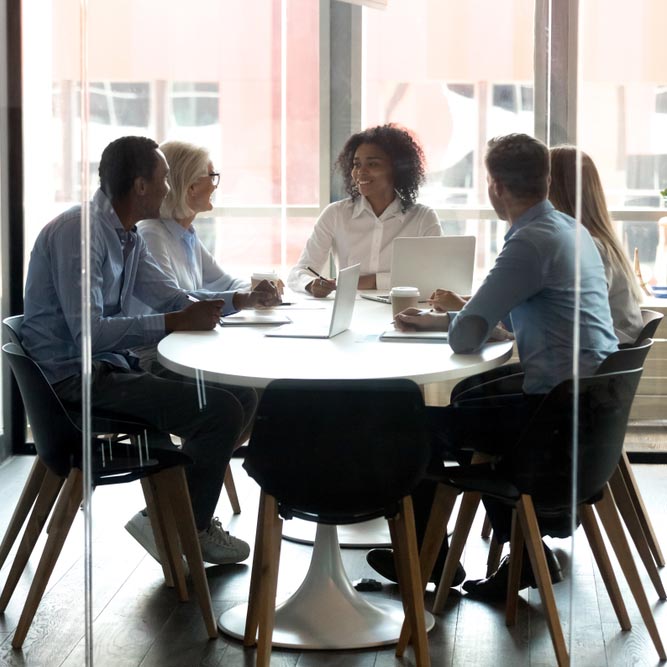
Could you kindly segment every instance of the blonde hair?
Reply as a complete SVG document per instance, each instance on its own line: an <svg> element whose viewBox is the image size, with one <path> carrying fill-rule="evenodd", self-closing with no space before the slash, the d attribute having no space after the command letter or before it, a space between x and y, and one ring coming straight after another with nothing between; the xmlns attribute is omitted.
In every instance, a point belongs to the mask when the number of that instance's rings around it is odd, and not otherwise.
<svg viewBox="0 0 667 667"><path fill-rule="evenodd" d="M165 198L160 208L160 214L162 218L184 219L193 215L194 211L189 207L187 202L188 188L198 179L208 174L208 165L211 159L207 150L189 143L177 141L170 141L161 144L159 148L164 154L169 166L168 181L171 189Z"/></svg>
<svg viewBox="0 0 667 667"><path fill-rule="evenodd" d="M597 168L589 155L582 151L581 221L592 236L599 240L610 260L619 266L627 281L633 296L637 303L642 302L642 293L627 256L618 239L609 214L603 189ZM555 208L575 218L576 202L576 146L559 146L550 149L551 171L551 179L548 196Z"/></svg>

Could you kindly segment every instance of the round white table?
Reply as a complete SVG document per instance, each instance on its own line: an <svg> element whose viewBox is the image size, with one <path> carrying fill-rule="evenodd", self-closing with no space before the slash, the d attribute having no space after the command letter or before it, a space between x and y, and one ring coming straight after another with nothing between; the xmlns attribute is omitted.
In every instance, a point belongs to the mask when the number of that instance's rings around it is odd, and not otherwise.
<svg viewBox="0 0 667 667"><path fill-rule="evenodd" d="M421 385L468 376L500 365L510 358L513 345L508 342L488 344L476 355L456 355L445 342L379 341L380 334L391 326L391 306L358 298L350 329L331 339L281 338L265 337L267 326L222 325L210 332L178 332L167 336L158 344L158 358L163 365L173 371L200 380L262 388L275 379L358 379L409 378ZM317 529L311 563L303 583L291 597L276 608L273 642L275 646L305 649L354 649L396 643L403 620L402 603L390 599L372 603L355 591L343 569L336 527L319 525ZM297 323L327 316L334 299L305 299L294 306L277 309ZM238 638L243 637L247 604L223 612L217 623L223 632ZM427 629L433 628L434 618L427 612Z"/></svg>

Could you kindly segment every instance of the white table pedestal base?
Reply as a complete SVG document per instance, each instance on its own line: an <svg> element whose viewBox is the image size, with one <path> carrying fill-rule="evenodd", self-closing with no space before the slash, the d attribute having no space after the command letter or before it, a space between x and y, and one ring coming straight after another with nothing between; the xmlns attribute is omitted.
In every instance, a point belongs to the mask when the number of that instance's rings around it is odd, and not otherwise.
<svg viewBox="0 0 667 667"><path fill-rule="evenodd" d="M404 617L401 601L381 600L370 602L353 588L343 568L337 537L336 526L318 525L310 567L302 584L294 594L276 608L272 645L277 647L303 649L356 649L397 643ZM242 640L245 628L247 605L240 605L223 613L218 620L219 630ZM425 611L427 631L434 626L434 617Z"/></svg>

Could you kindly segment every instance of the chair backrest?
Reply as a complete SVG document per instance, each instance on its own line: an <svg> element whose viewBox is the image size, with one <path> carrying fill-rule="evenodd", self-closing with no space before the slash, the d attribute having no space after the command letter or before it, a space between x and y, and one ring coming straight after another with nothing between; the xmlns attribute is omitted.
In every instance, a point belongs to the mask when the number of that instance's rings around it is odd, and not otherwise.
<svg viewBox="0 0 667 667"><path fill-rule="evenodd" d="M410 493L424 474L431 453L426 430L423 398L417 385L407 379L388 380L318 381L277 380L269 384L262 396L245 460L244 467L265 491L276 498L283 517L296 516L325 523L350 523L381 515L395 515L399 499Z"/></svg>
<svg viewBox="0 0 667 667"><path fill-rule="evenodd" d="M576 413L577 425L577 499L581 502L597 495L615 470L621 455L629 413L642 370L636 368L581 378L579 382L577 411L574 410L574 384L571 379L561 383L546 396L505 463L512 481L521 492L531 494L537 509L567 510L571 503L571 482L573 455L573 420Z"/></svg>
<svg viewBox="0 0 667 667"><path fill-rule="evenodd" d="M644 325L644 326L638 337L636 342L640 342L647 338L654 338L657 330L664 316L662 313L648 309L641 309L641 313Z"/></svg>
<svg viewBox="0 0 667 667"><path fill-rule="evenodd" d="M15 343L22 347L20 334L20 330L23 320L24 315L16 315L14 316L9 316L3 320L4 330L10 342Z"/></svg>
<svg viewBox="0 0 667 667"><path fill-rule="evenodd" d="M81 447L81 432L71 419L38 365L15 343L7 343L1 348L11 368L18 385L33 434L37 453L46 465L56 474L63 476L68 474Z"/></svg>
<svg viewBox="0 0 667 667"><path fill-rule="evenodd" d="M602 363L595 374L601 374L618 371L629 370L643 367L646 358L653 344L653 340L649 337L634 345L621 348L609 355Z"/></svg>

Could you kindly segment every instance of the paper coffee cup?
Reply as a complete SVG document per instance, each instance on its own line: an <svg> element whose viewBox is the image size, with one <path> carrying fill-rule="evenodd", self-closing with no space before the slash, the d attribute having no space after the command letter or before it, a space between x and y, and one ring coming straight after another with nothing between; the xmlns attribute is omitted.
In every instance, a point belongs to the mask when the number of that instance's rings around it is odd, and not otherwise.
<svg viewBox="0 0 667 667"><path fill-rule="evenodd" d="M284 284L283 282L275 271L271 271L267 272L256 272L251 275L251 289L254 290L259 283L265 280L273 282L276 286L280 295L282 296L284 289Z"/></svg>
<svg viewBox="0 0 667 667"><path fill-rule="evenodd" d="M392 311L394 317L400 312L411 307L417 307L420 294L419 289L415 287L405 286L398 286L392 288L390 292Z"/></svg>

